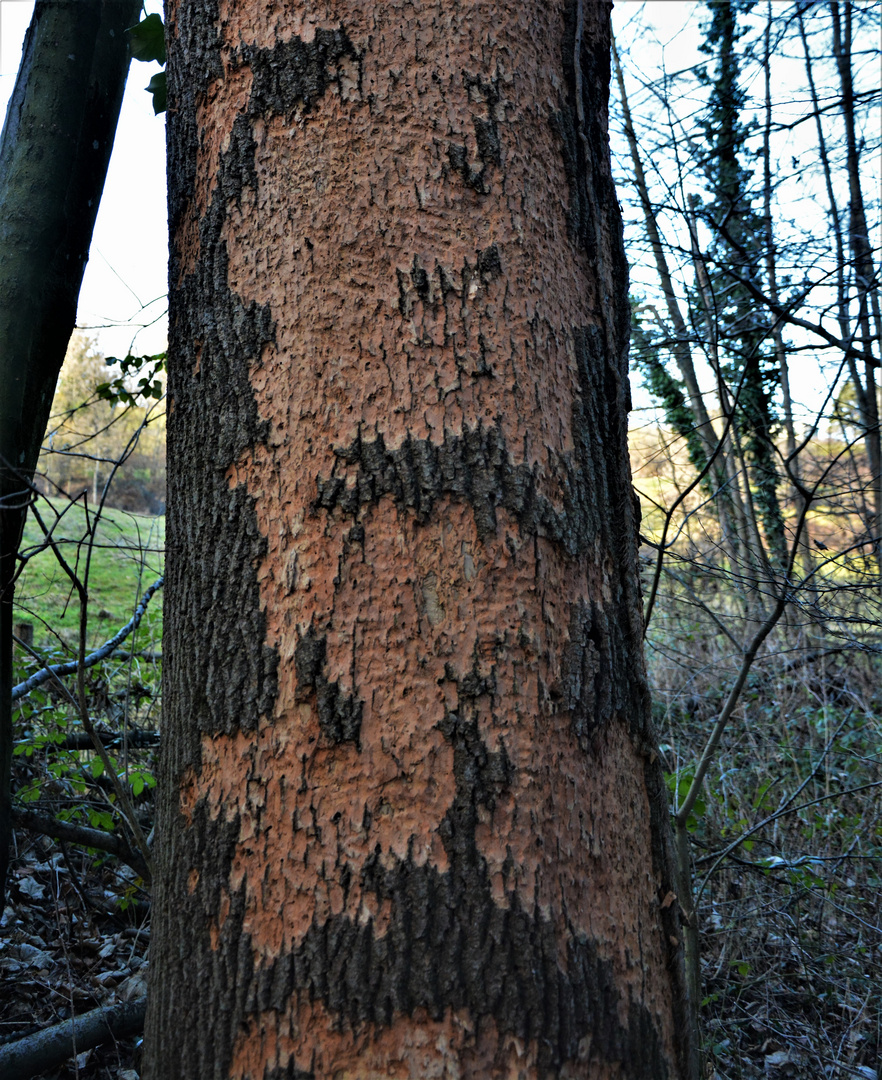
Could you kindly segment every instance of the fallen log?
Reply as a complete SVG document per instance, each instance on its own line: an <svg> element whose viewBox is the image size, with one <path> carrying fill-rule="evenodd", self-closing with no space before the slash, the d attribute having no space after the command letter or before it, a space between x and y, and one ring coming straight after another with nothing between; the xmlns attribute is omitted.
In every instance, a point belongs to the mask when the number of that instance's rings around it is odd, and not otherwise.
<svg viewBox="0 0 882 1080"><path fill-rule="evenodd" d="M141 998L136 1000L96 1009L0 1047L0 1076L5 1080L27 1080L60 1066L68 1059L111 1039L122 1039L143 1032L147 998Z"/></svg>
<svg viewBox="0 0 882 1080"><path fill-rule="evenodd" d="M159 732L131 729L127 733L98 730L96 733L104 746L109 749L117 748L127 742L129 748L150 748L160 745L161 737ZM45 752L53 752L57 750L94 750L94 743L88 732L75 732L67 735L62 739L45 743L39 749ZM33 739L23 739L16 742L15 747L31 745Z"/></svg>
<svg viewBox="0 0 882 1080"><path fill-rule="evenodd" d="M12 819L15 827L59 840L70 842L112 854L136 871L143 878L149 881L149 871L140 853L133 849L125 839L117 834L90 828L71 822L62 821L49 814L17 807L13 807Z"/></svg>

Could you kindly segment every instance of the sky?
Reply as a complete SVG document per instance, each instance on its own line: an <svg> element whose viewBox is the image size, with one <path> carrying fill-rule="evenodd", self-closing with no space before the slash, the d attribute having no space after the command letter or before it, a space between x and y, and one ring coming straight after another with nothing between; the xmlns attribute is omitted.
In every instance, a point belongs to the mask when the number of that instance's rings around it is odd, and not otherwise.
<svg viewBox="0 0 882 1080"><path fill-rule="evenodd" d="M165 140L164 116L154 117L151 95L143 89L160 65L132 62L110 165L80 297L77 324L97 339L98 347L107 355L148 354L163 350L166 344L167 241L166 226ZM34 8L33 0L0 0L0 115L5 116L21 56L23 39ZM161 11L161 0L147 0L147 12ZM140 323L154 323L140 331Z"/></svg>

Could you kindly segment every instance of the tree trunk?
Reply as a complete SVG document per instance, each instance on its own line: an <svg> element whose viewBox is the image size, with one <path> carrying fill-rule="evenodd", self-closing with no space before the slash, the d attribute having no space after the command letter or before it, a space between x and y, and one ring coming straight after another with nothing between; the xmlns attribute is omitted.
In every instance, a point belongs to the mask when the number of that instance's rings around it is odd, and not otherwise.
<svg viewBox="0 0 882 1080"><path fill-rule="evenodd" d="M6 873L11 829L10 774L13 738L11 705L13 596L17 553L33 478L58 376L75 320L79 292L115 134L130 57L124 30L138 19L139 0L84 0L76 5L38 0L25 42L23 56L0 139L0 908Z"/></svg>
<svg viewBox="0 0 882 1080"><path fill-rule="evenodd" d="M626 450L628 307L620 218L607 155L608 5L595 3L365 4L195 4L169 4L170 370L167 647L158 893L144 1075L157 1078L408 1077L686 1077L692 1069L666 796L653 748L642 656L635 508Z"/></svg>

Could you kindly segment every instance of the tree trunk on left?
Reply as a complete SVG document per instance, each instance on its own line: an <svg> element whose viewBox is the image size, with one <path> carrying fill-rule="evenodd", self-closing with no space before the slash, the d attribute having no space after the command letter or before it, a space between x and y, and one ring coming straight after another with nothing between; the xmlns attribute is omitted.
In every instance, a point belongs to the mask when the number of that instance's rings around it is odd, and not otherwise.
<svg viewBox="0 0 882 1080"><path fill-rule="evenodd" d="M26 38L20 68L0 140L0 457L0 895L4 891L11 834L12 670L13 596L17 554L34 471L57 380L75 320L78 297L116 129L130 57L125 31L137 21L141 5L137 0L84 0L76 4L38 1Z"/></svg>

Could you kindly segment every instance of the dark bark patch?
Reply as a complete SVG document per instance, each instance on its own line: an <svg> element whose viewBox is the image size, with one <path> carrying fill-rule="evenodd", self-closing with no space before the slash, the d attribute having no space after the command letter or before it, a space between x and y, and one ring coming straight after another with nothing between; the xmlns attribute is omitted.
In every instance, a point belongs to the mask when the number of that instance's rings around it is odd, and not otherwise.
<svg viewBox="0 0 882 1080"><path fill-rule="evenodd" d="M496 507L500 507L516 519L523 534L542 536L562 545L572 555L586 552L600 526L597 496L588 488L591 476L572 455L559 455L554 478L564 497L560 509L538 490L539 480L529 465L512 463L499 426L479 427L465 430L461 435L450 435L439 445L429 440L408 439L396 450L387 450L382 434L370 442L359 438L345 447L334 448L339 461L355 471L354 485L343 476L317 477L316 510L339 511L354 518L363 506L374 504L391 494L399 508L412 511L421 522L428 519L437 501L443 497L466 501L473 509L479 538L485 541L497 533ZM596 455L598 463L604 458L599 446Z"/></svg>
<svg viewBox="0 0 882 1080"><path fill-rule="evenodd" d="M637 547L638 520L626 449L627 441L626 412L623 397L627 392L627 373L621 371L618 359L605 344L607 339L601 327L589 326L574 330L576 362L581 392L574 405L573 426L575 454L593 480L594 488L606 509L603 516L611 598L604 606L593 605L589 616L578 615L579 626L570 626L571 640L586 642L582 663L590 663L587 641L594 641L605 664L592 681L584 670L583 691L594 682L593 706L575 720L574 732L582 744L605 718L617 711L628 717L632 735L641 742L646 741L645 723L649 715L648 692L642 659L642 640L638 620L631 623L609 615L614 611L641 611ZM610 687L615 689L615 698L609 701ZM623 671L630 672L627 679L620 678Z"/></svg>
<svg viewBox="0 0 882 1080"><path fill-rule="evenodd" d="M582 40L579 55L581 71L582 117L581 122L576 97L578 91L575 67L577 14L575 2L568 12L562 44L562 60L567 89L561 96L561 107L551 120L561 141L564 164L570 195L568 226L571 240L586 250L592 259L597 255L597 234L612 218L603 218L600 213L614 212L618 216L618 204L610 168L607 126L610 67L609 38L599 34Z"/></svg>
<svg viewBox="0 0 882 1080"><path fill-rule="evenodd" d="M467 146L452 143L448 147L448 158L452 171L460 176L466 185L480 194L490 194L490 176L493 168L500 168L502 163L501 143L496 116L496 107L500 100L498 85L498 75L490 80L464 72L463 79L470 101L486 107L486 117L477 116L473 118L477 156L480 162L480 168L471 167Z"/></svg>
<svg viewBox="0 0 882 1080"><path fill-rule="evenodd" d="M485 168L479 170L473 169L469 163L467 148L463 145L451 143L448 147L448 158L452 171L460 176L466 185L480 194L490 194L490 185L485 179Z"/></svg>
<svg viewBox="0 0 882 1080"><path fill-rule="evenodd" d="M414 287L421 301L425 303L429 302L431 298L431 286L429 276L426 270L420 264L417 256L414 256L410 277Z"/></svg>
<svg viewBox="0 0 882 1080"><path fill-rule="evenodd" d="M257 187L257 178L255 164L256 145L253 135L251 121L241 113L234 121L228 148L224 154L218 177L218 190L227 203L234 202L240 207L243 189L247 186L256 191Z"/></svg>
<svg viewBox="0 0 882 1080"><path fill-rule="evenodd" d="M176 38L175 47L171 49L167 71L168 83L168 158L178 164L168 174L169 236L179 235L179 225L192 195L200 143L200 134L197 122L197 104L204 96L212 82L223 79L224 74L221 53L220 23L217 0L205 0L204 3L179 5L174 22L168 29ZM177 252L171 248L169 281L178 281Z"/></svg>
<svg viewBox="0 0 882 1080"><path fill-rule="evenodd" d="M608 349L619 364L626 379L630 320L628 297L628 269L624 251L622 218L611 169L608 132L608 111L610 64L608 29L583 41L579 50L582 118L580 122L576 98L577 91L575 38L578 7L573 3L568 12L562 43L562 58L567 90L561 94L560 108L551 119L559 138L570 198L568 225L570 240L577 249L584 250L597 268L603 295L613 300L598 305L597 320L605 329Z"/></svg>
<svg viewBox="0 0 882 1080"><path fill-rule="evenodd" d="M245 45L238 51L237 62L251 68L254 77L248 110L250 115L263 117L270 114L287 115L300 105L308 110L327 90L336 77L333 69L346 57L358 60L358 54L342 27L334 30L319 28L310 42L304 42L298 38L280 42L270 49Z"/></svg>
<svg viewBox="0 0 882 1080"><path fill-rule="evenodd" d="M263 1080L316 1080L315 1072L309 1070L305 1070L296 1066L293 1060L290 1060L286 1066L277 1066L272 1068L268 1068L264 1070Z"/></svg>
<svg viewBox="0 0 882 1080"><path fill-rule="evenodd" d="M494 904L487 867L474 839L478 805L492 809L499 792L511 783L511 766L504 751L490 753L480 738L476 716L464 718L464 709L445 718L443 732L454 748L455 800L441 828L450 868L443 874L430 865L416 865L410 857L390 863L377 852L362 869L361 887L391 908L391 918L382 935L377 935L372 922L359 925L343 914L312 925L299 947L254 973L247 1011L254 1016L270 1011L285 1013L294 994L320 1001L345 1024L387 1027L401 1014L410 1015L420 1009L439 1022L449 1010L467 1012L475 1021L491 1017L500 1031L537 1045L540 1076L555 1077L566 1062L576 1061L588 1036L592 1056L622 1064L623 1074L647 1080L664 1080L668 1075L659 1035L645 1006L629 1000L627 1026L619 1020L620 999L611 965L600 957L594 942L573 931L563 951L555 927L536 910L527 910L513 889L504 908Z"/></svg>
<svg viewBox="0 0 882 1080"><path fill-rule="evenodd" d="M450 663L445 665L445 679L454 683L457 689L457 709L445 715L438 728L455 753L453 768L456 783L456 794L454 803L441 825L440 834L449 856L458 848L461 855L466 855L461 842L473 843L477 808L481 804L492 811L500 795L511 786L514 778L513 767L502 742L499 751L490 751L481 737L478 723L480 699L491 699L496 692L495 670L486 675L480 674L477 657L471 670L459 677Z"/></svg>
<svg viewBox="0 0 882 1080"><path fill-rule="evenodd" d="M334 744L353 741L358 747L364 703L353 695L343 693L337 680L332 682L326 676L326 662L327 640L310 627L301 638L295 650L295 671L297 679L297 700L307 700L315 694L320 728L324 736Z"/></svg>
<svg viewBox="0 0 882 1080"><path fill-rule="evenodd" d="M572 731L582 749L588 751L590 744L591 736L611 719L613 712L612 690L615 685L612 652L613 646L605 613L595 605L581 604L572 610L569 631L569 641L564 651L562 696L564 707L570 712Z"/></svg>
<svg viewBox="0 0 882 1080"><path fill-rule="evenodd" d="M231 489L226 474L230 466L267 439L268 423L259 416L250 377L252 366L275 337L275 323L269 306L245 302L228 287L228 254L222 235L229 203L240 201L244 187L256 184L253 141L247 120L236 119L229 149L221 155L215 192L200 225L199 259L193 271L170 294L171 358L168 387L173 406L168 426L170 459L169 490L170 585L176 596L174 624L170 625L176 694L183 696L185 715L190 716L188 765L197 762L199 735L255 730L261 717L271 714L276 695L278 656L266 643L266 622L256 572L268 549L259 528L254 497L241 485ZM238 614L232 625L225 615L231 610Z"/></svg>
<svg viewBox="0 0 882 1080"><path fill-rule="evenodd" d="M604 523L610 534L609 550L618 557L629 574L636 574L637 562L636 538L637 528L634 519L633 493L627 456L627 412L623 398L628 392L627 371L621 372L618 357L610 352L602 329L596 326L574 328L574 341L578 379L581 392L575 399L572 426L577 460L592 478L596 492L607 511L604 515Z"/></svg>
<svg viewBox="0 0 882 1080"><path fill-rule="evenodd" d="M482 676L476 666L464 676L458 677L448 662L445 666L445 678L456 683L460 699L474 699L482 696L495 694L496 688L496 682L494 673L489 676Z"/></svg>
<svg viewBox="0 0 882 1080"><path fill-rule="evenodd" d="M478 155L482 163L482 173L485 173L489 165L501 166L501 146L497 126L494 120L490 119L475 118L474 123Z"/></svg>
<svg viewBox="0 0 882 1080"><path fill-rule="evenodd" d="M502 275L502 269L499 251L496 244L492 244L486 249L478 251L477 265L478 271L485 283L494 279Z"/></svg>
<svg viewBox="0 0 882 1080"><path fill-rule="evenodd" d="M666 1080L668 1073L658 1032L647 1009L633 999L627 1004L628 1025L619 1021L619 996L610 964L599 957L593 941L574 937L565 949L566 965L559 965L558 941L552 924L535 912L526 911L513 893L507 908L496 907L490 898L489 883L481 865L455 866L447 874L404 860L385 870L377 858L365 869L365 886L392 906L392 920L384 935L376 936L371 922L361 927L342 915L312 926L299 948L257 972L247 1006L253 1016L269 1010L283 1013L295 992L318 1001L352 1028L365 1023L381 1028L392 1024L396 1016L424 1009L434 1021L442 1020L447 1010L465 1011L475 1020L490 1016L500 1031L537 1044L540 1076L555 1077L565 1063L578 1060L581 1041L590 1036L592 1057L621 1064L623 1075L648 1080Z"/></svg>
<svg viewBox="0 0 882 1080"><path fill-rule="evenodd" d="M409 291L407 282L409 276L403 271L399 269L396 272L398 285L399 299L398 305L401 315L406 318L410 317L412 310L412 303L408 295Z"/></svg>
<svg viewBox="0 0 882 1080"><path fill-rule="evenodd" d="M253 976L254 962L251 942L240 936L245 914L245 885L231 895L228 890L241 824L239 816L212 818L205 802L199 802L187 827L176 828L174 847L165 848L164 864L157 890L155 924L163 928L152 944L152 961L165 972L176 971L185 985L198 972L186 1001L184 1021L181 1000L170 994L152 993L148 1022L163 1049L163 1061L174 1062L174 1070L157 1069L155 1075L189 1077L228 1076L241 1017L246 1015L248 989ZM170 783L159 788L169 822L179 814L177 786ZM230 908L214 949L209 941L209 928L217 925L218 915L228 900ZM204 866L195 889L189 888L186 868ZM224 1008L217 1009L217 999L224 994Z"/></svg>
<svg viewBox="0 0 882 1080"><path fill-rule="evenodd" d="M477 710L461 710L448 713L438 727L442 734L454 749L454 774L457 785L457 797L440 828L441 837L448 854L474 833L477 806L482 805L493 811L499 797L513 783L513 767L503 744L499 751L490 751L480 737Z"/></svg>

